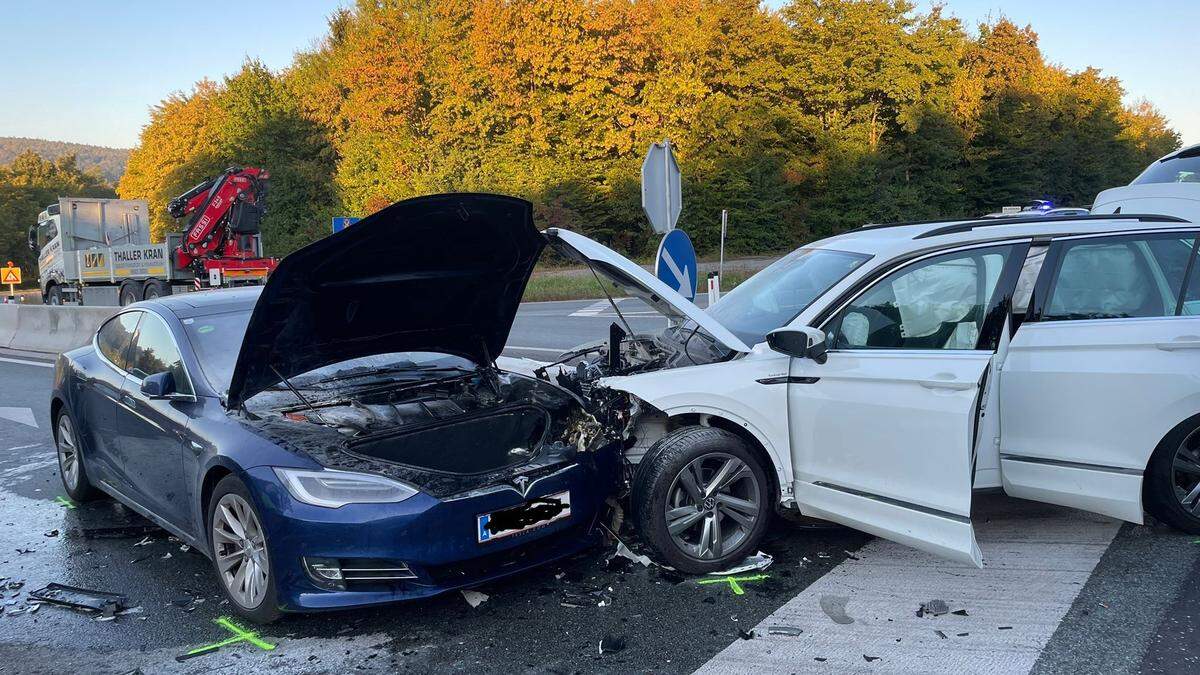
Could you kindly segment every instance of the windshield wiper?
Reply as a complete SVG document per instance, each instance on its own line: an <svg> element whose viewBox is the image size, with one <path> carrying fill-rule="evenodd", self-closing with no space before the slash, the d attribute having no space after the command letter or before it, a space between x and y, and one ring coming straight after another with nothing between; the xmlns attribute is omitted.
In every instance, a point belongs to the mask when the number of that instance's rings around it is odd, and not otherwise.
<svg viewBox="0 0 1200 675"><path fill-rule="evenodd" d="M385 374L407 372L417 372L421 373L457 371L467 373L471 370L456 366L422 367L414 364L410 366L385 366L361 372L342 375L333 375L305 384L306 387L313 385Z"/></svg>
<svg viewBox="0 0 1200 675"><path fill-rule="evenodd" d="M278 369L273 366L271 368L292 393L300 400L302 404L312 412L322 424L329 426L328 422L322 417L320 413L300 392L288 379L280 373Z"/></svg>

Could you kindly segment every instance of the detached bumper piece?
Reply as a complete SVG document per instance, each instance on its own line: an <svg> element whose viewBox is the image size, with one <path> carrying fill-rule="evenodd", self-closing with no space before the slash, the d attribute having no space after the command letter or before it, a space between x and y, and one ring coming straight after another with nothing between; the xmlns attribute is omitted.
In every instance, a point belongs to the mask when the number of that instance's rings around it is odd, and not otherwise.
<svg viewBox="0 0 1200 675"><path fill-rule="evenodd" d="M417 576L404 562L394 560L346 558L337 559L327 558L304 557L304 566L311 580L320 587L332 590L377 590L402 581L417 580Z"/></svg>

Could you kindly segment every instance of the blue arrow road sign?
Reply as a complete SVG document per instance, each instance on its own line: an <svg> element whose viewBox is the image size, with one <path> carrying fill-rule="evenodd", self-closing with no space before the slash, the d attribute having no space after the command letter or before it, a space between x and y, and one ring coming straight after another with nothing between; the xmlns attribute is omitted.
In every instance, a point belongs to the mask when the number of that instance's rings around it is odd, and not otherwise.
<svg viewBox="0 0 1200 675"><path fill-rule="evenodd" d="M332 232L337 233L349 226L358 222L361 218L353 217L332 217Z"/></svg>
<svg viewBox="0 0 1200 675"><path fill-rule="evenodd" d="M696 296L697 262L695 251L689 237L682 230L674 229L667 233L661 241L656 259L655 273L658 278L690 301L694 301Z"/></svg>

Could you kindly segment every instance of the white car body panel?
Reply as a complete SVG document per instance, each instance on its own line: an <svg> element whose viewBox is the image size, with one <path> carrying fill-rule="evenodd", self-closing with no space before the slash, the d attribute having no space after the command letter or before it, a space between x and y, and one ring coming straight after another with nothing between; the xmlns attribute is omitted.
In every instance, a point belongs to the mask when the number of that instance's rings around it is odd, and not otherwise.
<svg viewBox="0 0 1200 675"><path fill-rule="evenodd" d="M1023 325L1013 339L1001 378L1003 421L1001 452L1005 489L1008 494L1093 511L1137 523L1142 522L1141 492L1142 474L1156 445L1176 424L1200 411L1200 317L1171 317L1039 322Z"/></svg>
<svg viewBox="0 0 1200 675"><path fill-rule="evenodd" d="M797 503L803 513L835 521L966 563L982 566L982 560L970 520L976 408L980 382L994 355L990 351L848 350L829 352L827 362L819 365L808 359L793 359L788 394L788 410Z"/></svg>
<svg viewBox="0 0 1200 675"><path fill-rule="evenodd" d="M791 486L792 472L789 445L786 392L784 384L759 384L760 379L787 378L789 356L771 351L764 343L742 358L716 363L665 370L628 376L611 377L600 380L600 385L629 393L671 417L691 413L714 416L738 425L757 439L771 457L781 485Z"/></svg>
<svg viewBox="0 0 1200 675"><path fill-rule="evenodd" d="M1098 215L1114 214L1119 208L1121 213L1130 214L1134 213L1167 214L1179 217L1192 222L1200 222L1200 183L1149 183L1111 188L1098 194L1094 202L1091 213Z"/></svg>

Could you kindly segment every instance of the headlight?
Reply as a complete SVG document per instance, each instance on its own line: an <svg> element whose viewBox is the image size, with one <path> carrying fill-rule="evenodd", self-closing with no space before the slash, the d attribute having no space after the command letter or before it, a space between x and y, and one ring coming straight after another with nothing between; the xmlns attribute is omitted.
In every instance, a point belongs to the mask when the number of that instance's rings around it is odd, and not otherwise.
<svg viewBox="0 0 1200 675"><path fill-rule="evenodd" d="M316 471L276 467L273 469L294 499L301 502L321 507L336 508L349 504L362 503L393 503L400 502L416 494L416 489L402 483L377 475L331 470Z"/></svg>

